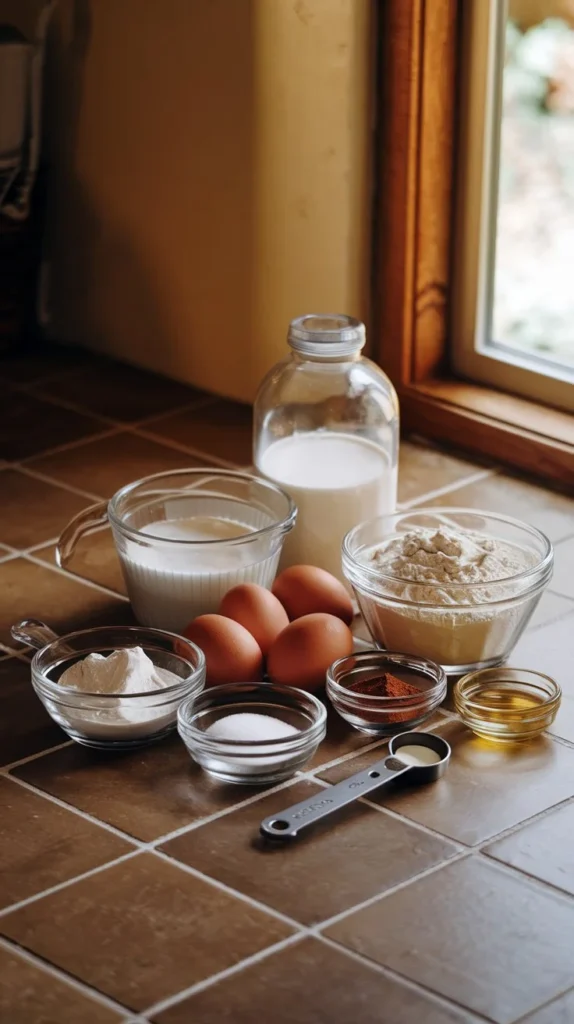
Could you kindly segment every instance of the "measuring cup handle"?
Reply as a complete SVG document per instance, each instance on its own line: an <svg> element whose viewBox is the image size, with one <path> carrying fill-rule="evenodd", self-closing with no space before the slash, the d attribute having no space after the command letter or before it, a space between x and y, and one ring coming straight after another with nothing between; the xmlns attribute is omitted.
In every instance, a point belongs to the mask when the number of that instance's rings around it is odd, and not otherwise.
<svg viewBox="0 0 574 1024"><path fill-rule="evenodd" d="M12 638L17 641L25 644L33 649L40 650L49 643L58 639L58 635L41 620L31 618L23 620L13 625L10 630Z"/></svg>
<svg viewBox="0 0 574 1024"><path fill-rule="evenodd" d="M387 784L410 770L410 766L389 755L382 760L377 762L367 769L294 805L282 812L270 816L261 822L260 831L265 838L282 839L296 838L303 830L339 809L367 794Z"/></svg>
<svg viewBox="0 0 574 1024"><path fill-rule="evenodd" d="M79 540L84 536L88 536L105 528L109 525L108 516L108 504L106 500L95 504L82 511L71 520L64 529L57 542L55 552L56 563L60 568L64 568L76 575L70 567L70 563L73 556Z"/></svg>

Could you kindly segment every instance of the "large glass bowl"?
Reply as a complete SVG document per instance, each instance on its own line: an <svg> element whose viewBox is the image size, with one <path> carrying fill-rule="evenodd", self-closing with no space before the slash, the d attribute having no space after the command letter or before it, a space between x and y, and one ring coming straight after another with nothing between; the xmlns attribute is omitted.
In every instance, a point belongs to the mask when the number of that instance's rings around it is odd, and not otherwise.
<svg viewBox="0 0 574 1024"><path fill-rule="evenodd" d="M396 650L438 662L450 676L499 665L508 658L523 632L552 576L553 550L550 541L537 529L518 520L489 512L452 507L399 512L360 524L344 537L342 553L343 570L355 593L360 611L376 644L383 649ZM374 550L409 532L439 528L465 533L479 534L512 546L524 561L525 569L504 579L486 583L447 584L413 583L389 574L370 560Z"/></svg>

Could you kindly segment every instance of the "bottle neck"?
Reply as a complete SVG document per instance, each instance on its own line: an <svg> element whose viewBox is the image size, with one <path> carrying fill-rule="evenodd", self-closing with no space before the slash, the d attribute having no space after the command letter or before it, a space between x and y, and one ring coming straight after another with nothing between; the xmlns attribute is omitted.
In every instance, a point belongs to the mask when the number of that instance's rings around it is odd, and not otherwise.
<svg viewBox="0 0 574 1024"><path fill-rule="evenodd" d="M365 329L363 324L354 318L340 314L311 314L293 320L290 325L288 335L288 343L292 350L299 358L316 362L347 362L353 359L358 359L365 342Z"/></svg>

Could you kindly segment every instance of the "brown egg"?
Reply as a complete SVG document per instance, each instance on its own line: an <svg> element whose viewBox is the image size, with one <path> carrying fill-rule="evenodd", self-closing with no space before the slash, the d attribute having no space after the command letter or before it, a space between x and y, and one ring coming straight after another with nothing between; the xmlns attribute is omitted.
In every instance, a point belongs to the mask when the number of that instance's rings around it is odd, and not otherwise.
<svg viewBox="0 0 574 1024"><path fill-rule="evenodd" d="M192 621L182 633L202 650L206 659L206 685L211 686L229 682L261 681L263 673L263 658L261 650L253 636L238 622L217 614L204 614Z"/></svg>
<svg viewBox="0 0 574 1024"><path fill-rule="evenodd" d="M350 597L342 583L335 577L323 569L309 565L296 565L286 569L278 575L273 584L272 591L284 607L291 620L317 612L324 612L336 616L349 625L353 618L353 609Z"/></svg>
<svg viewBox="0 0 574 1024"><path fill-rule="evenodd" d="M268 590L256 584L246 583L234 587L224 596L219 609L220 614L234 620L244 626L254 638L265 656L278 635L289 623L288 615L278 599Z"/></svg>
<svg viewBox="0 0 574 1024"><path fill-rule="evenodd" d="M336 616L323 613L314 613L296 619L279 635L269 651L267 662L268 673L273 682L294 686L307 690L317 690L325 684L326 671L333 662L339 658L351 654L353 650L353 637L349 628Z"/></svg>

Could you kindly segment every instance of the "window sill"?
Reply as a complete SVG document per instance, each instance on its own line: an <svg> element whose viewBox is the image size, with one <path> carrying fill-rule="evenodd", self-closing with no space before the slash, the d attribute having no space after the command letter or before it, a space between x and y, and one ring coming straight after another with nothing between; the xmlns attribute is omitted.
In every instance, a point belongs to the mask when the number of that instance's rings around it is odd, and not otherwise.
<svg viewBox="0 0 574 1024"><path fill-rule="evenodd" d="M458 446L551 481L570 490L574 485L574 418L566 413L541 406L533 402L483 386L452 379L445 378L405 384L398 389L404 426L409 431Z"/></svg>

